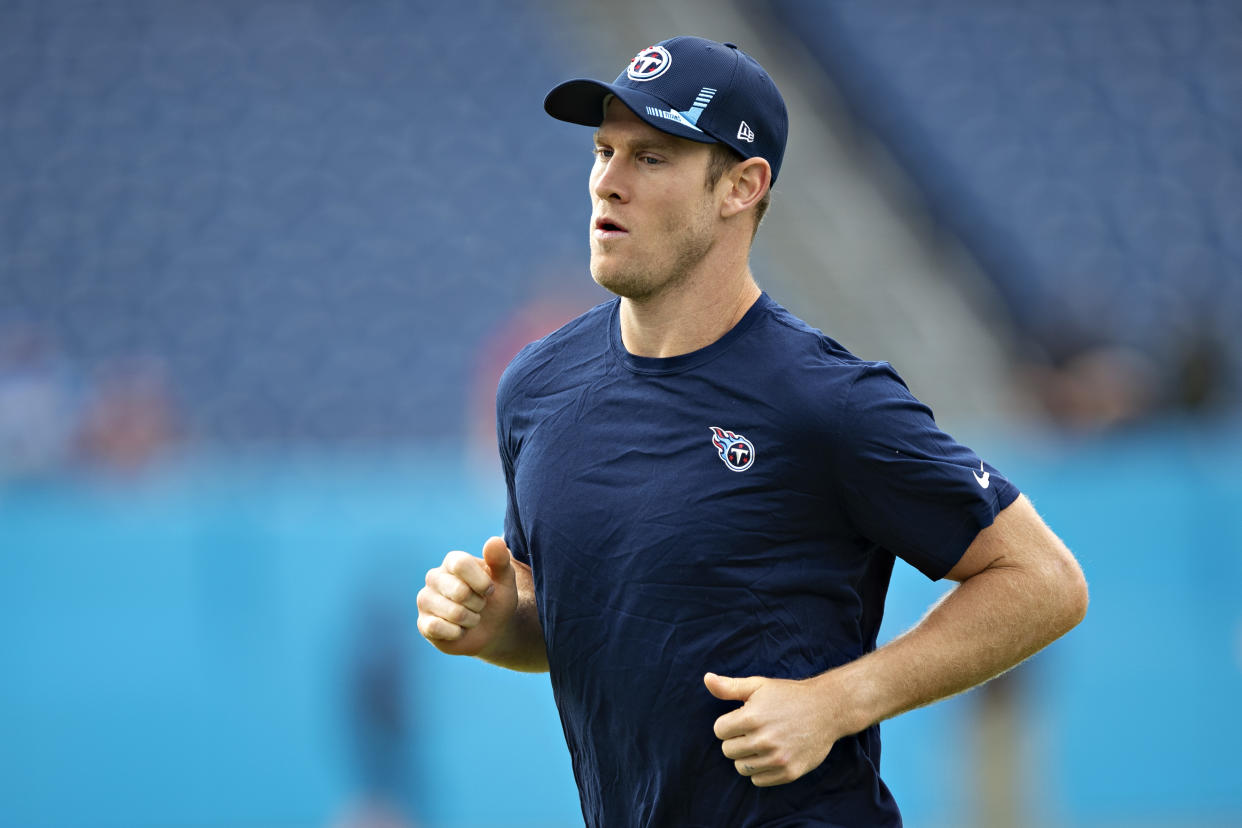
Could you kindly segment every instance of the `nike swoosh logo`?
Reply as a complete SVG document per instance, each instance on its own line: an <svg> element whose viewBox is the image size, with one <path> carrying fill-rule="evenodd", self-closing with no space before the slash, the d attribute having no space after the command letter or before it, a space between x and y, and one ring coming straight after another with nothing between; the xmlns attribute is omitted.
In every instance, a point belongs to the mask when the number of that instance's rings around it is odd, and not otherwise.
<svg viewBox="0 0 1242 828"><path fill-rule="evenodd" d="M985 489L989 488L990 482L990 472L984 471L981 463L981 475L980 472L972 472L977 482L981 488Z"/></svg>

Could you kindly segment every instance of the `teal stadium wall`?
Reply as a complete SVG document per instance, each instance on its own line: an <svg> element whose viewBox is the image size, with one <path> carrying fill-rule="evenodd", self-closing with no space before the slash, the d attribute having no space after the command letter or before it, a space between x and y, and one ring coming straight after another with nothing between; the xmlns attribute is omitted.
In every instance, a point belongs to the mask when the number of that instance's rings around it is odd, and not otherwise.
<svg viewBox="0 0 1242 828"><path fill-rule="evenodd" d="M424 571L452 547L474 549L500 524L501 493L479 487L454 457L413 453L376 460L319 457L249 462L188 462L125 481L86 477L4 488L0 505L0 826L314 826L336 824L366 789L384 790L423 826L543 826L580 824L567 756L545 677L514 674L437 653L416 635L414 598ZM1242 432L1165 429L1079 444L1050 440L973 439L1022 486L1080 557L1092 585L1093 605L1083 626L1018 670L1023 811L1038 825L1233 824L1242 819L1239 700L1242 691ZM970 694L888 723L884 767L912 825L960 825L972 805L967 777L977 759L971 724L976 696ZM889 602L884 638L911 624L944 588L900 566ZM367 682L387 713L373 716L357 703Z"/></svg>

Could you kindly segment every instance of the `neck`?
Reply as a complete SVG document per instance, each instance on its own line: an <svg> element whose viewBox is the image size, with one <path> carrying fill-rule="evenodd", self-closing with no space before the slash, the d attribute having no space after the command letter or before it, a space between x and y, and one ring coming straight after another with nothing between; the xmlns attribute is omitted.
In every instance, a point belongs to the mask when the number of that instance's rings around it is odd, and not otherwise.
<svg viewBox="0 0 1242 828"><path fill-rule="evenodd" d="M762 293L744 260L731 272L701 273L698 278L687 278L668 291L641 299L621 298L620 321L622 341L627 350L636 356L664 358L692 352L712 344L736 325Z"/></svg>

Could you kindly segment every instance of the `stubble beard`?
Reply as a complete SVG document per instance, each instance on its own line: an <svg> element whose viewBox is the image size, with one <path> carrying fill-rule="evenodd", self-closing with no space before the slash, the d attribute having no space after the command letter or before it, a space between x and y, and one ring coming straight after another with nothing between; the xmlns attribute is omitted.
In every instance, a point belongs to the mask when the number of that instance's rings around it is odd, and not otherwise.
<svg viewBox="0 0 1242 828"><path fill-rule="evenodd" d="M703 261L714 245L713 229L710 221L697 216L693 224L685 225L669 224L665 226L666 236L673 238L667 248L672 257L654 261L649 256L644 260L615 263L608 268L597 258L595 248L592 244L590 267L594 281L609 291L624 298L641 302L675 290L686 282L698 264Z"/></svg>

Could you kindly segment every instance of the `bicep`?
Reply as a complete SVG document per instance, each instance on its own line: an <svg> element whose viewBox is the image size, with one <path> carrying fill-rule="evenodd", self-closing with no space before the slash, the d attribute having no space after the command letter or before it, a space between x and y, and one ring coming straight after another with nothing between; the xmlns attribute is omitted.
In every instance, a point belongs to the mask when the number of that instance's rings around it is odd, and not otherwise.
<svg viewBox="0 0 1242 828"><path fill-rule="evenodd" d="M997 514L992 524L980 531L945 577L958 582L964 581L988 569L1005 567L1052 573L1063 571L1078 571L1077 564L1066 546L1045 523L1025 496L1020 495Z"/></svg>
<svg viewBox="0 0 1242 828"><path fill-rule="evenodd" d="M519 611L527 616L535 625L541 629L538 617L537 601L532 569L529 564L512 557L512 564L515 576L515 584L517 589L519 601Z"/></svg>
<svg viewBox="0 0 1242 828"><path fill-rule="evenodd" d="M515 581L520 594L530 594L533 599L534 590L533 575L532 570L529 564L514 557L511 562L515 573Z"/></svg>

